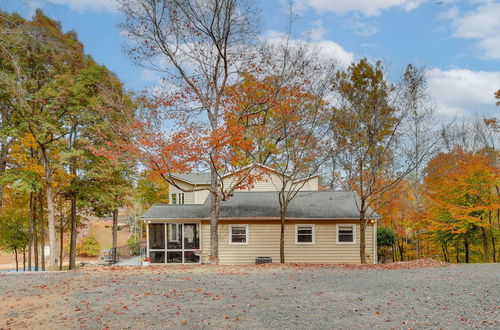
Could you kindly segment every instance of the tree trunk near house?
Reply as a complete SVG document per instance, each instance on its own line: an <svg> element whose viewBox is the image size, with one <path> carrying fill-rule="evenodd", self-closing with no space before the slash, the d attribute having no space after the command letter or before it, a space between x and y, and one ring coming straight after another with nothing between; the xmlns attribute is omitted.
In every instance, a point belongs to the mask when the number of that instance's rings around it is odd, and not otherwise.
<svg viewBox="0 0 500 330"><path fill-rule="evenodd" d="M76 268L76 255L77 233L77 200L76 195L72 195L71 200L71 210L70 219L71 227L70 242L69 265L69 269L71 270L75 270Z"/></svg>
<svg viewBox="0 0 500 330"><path fill-rule="evenodd" d="M41 259L41 267L42 271L45 271L46 266L45 261L45 232L44 215L43 194L43 192L41 188L38 193L38 202L39 206L38 208L39 213L40 229Z"/></svg>
<svg viewBox="0 0 500 330"><path fill-rule="evenodd" d="M365 237L366 229L366 221L365 206L365 202L363 201L361 202L360 221L360 258L361 264L366 264L366 251L365 253L366 245L366 235Z"/></svg>
<svg viewBox="0 0 500 330"><path fill-rule="evenodd" d="M113 218L112 233L112 237L113 241L112 244L113 250L112 261L115 262L117 261L117 247L118 241L117 243L118 223L118 210L117 208L113 210L113 215L112 213Z"/></svg>
<svg viewBox="0 0 500 330"><path fill-rule="evenodd" d="M285 186L284 184L279 193L280 215L280 263L285 263L285 237L286 215L288 206L288 202L286 199L285 195L285 191L286 185Z"/></svg>
<svg viewBox="0 0 500 330"><path fill-rule="evenodd" d="M219 264L218 234L218 228L219 208L220 204L218 192L218 182L217 173L213 165L211 168L211 184L210 188L211 200L210 228L210 251L208 261L209 264Z"/></svg>
<svg viewBox="0 0 500 330"><path fill-rule="evenodd" d="M285 218L284 214L281 214L280 219L280 263L285 263Z"/></svg>

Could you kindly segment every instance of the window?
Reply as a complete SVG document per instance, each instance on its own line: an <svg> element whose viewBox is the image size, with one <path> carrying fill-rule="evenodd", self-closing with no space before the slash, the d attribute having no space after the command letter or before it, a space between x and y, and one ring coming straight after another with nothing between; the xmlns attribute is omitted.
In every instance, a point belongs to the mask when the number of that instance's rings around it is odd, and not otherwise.
<svg viewBox="0 0 500 330"><path fill-rule="evenodd" d="M295 244L315 244L315 226L313 225L295 225Z"/></svg>
<svg viewBox="0 0 500 330"><path fill-rule="evenodd" d="M337 244L354 244L356 243L355 234L355 225L353 224L337 224Z"/></svg>
<svg viewBox="0 0 500 330"><path fill-rule="evenodd" d="M185 193L172 193L171 196L171 204L184 204L184 199L185 201L184 194Z"/></svg>
<svg viewBox="0 0 500 330"><path fill-rule="evenodd" d="M230 225L229 228L229 244L236 245L247 245L248 243L248 225Z"/></svg>

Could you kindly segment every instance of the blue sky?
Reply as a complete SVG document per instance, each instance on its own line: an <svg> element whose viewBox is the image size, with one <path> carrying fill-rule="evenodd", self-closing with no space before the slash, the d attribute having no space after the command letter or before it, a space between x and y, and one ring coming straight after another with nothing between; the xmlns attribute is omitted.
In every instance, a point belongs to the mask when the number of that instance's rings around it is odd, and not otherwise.
<svg viewBox="0 0 500 330"><path fill-rule="evenodd" d="M407 63L426 67L429 90L433 96L440 116L445 117L463 116L468 117L480 114L492 114L500 109L495 107L494 92L500 88L500 1L486 0L294 0L294 12L297 16L294 23L294 38L308 40L312 46L321 48L322 52L330 52L345 63L364 57L374 60L382 60L387 69L394 74L401 71ZM156 74L134 65L121 48L126 41L117 26L123 19L113 0L0 0L0 9L11 12L16 11L26 17L31 16L36 8L42 8L48 16L61 21L64 31L75 30L85 47L85 51L118 75L125 83L128 88L140 90L159 84ZM264 36L284 31L287 25L288 0L261 0L256 2L261 10L261 31Z"/></svg>

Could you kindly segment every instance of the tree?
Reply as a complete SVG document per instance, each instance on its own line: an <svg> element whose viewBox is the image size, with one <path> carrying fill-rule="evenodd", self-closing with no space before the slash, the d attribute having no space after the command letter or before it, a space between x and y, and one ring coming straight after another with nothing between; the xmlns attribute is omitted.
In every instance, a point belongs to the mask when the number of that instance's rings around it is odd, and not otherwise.
<svg viewBox="0 0 500 330"><path fill-rule="evenodd" d="M342 165L343 178L347 187L357 192L360 199L358 207L360 214L360 263L366 263L365 246L365 233L370 210L382 196L396 186L419 166L432 153L435 143L430 134L432 130L415 130L423 113L422 104L425 88L423 72L410 65L407 67L402 81L397 85L389 84L384 77L382 64L378 61L374 66L364 59L358 63L352 64L346 72L339 72L333 83L333 90L338 98L338 104L332 109L331 122L332 137L337 150L337 162ZM418 144L418 152L414 147Z"/></svg>
<svg viewBox="0 0 500 330"><path fill-rule="evenodd" d="M12 201L4 214L0 218L0 248L12 251L15 253L16 265L16 271L19 271L18 253L23 252L23 261L24 269L26 268L25 257L26 250L29 245L30 238L29 229L29 221L27 208L20 208L15 204L19 204L19 197L14 195L10 199L17 199L17 201ZM23 202L26 202L25 198Z"/></svg>
<svg viewBox="0 0 500 330"><path fill-rule="evenodd" d="M324 148L325 126L323 125L326 113L326 103L323 99L323 90L307 89L303 84L283 83L283 76L274 76L266 77L260 80L251 75L247 74L245 80L230 90L231 102L235 110L234 115L235 119L244 125L244 133L253 137L253 148L249 156L259 162L270 166L278 175L280 182L277 186L280 211L281 232L280 237L280 262L285 263L285 234L286 216L289 204L306 185L311 178L318 175ZM261 176L267 176L262 172ZM305 65L302 69L307 70Z"/></svg>
<svg viewBox="0 0 500 330"><path fill-rule="evenodd" d="M66 122L69 109L66 105L72 74L78 69L83 56L82 47L78 42L74 33L63 34L58 23L49 19L39 9L32 21L24 23L23 28L34 38L26 39L22 56L19 61L20 70L17 84L11 91L16 99L19 109L20 127L30 133L36 142L39 149L44 170L45 182L44 182L47 207L49 242L51 253L49 264L50 269L56 270L56 243L53 180L54 173L58 165L59 149L61 139L65 136L67 127Z"/></svg>
<svg viewBox="0 0 500 330"><path fill-rule="evenodd" d="M498 184L498 170L491 163L487 155L479 153L467 153L458 149L448 154L440 153L427 165L429 174L425 179L428 197L431 203L429 212L431 229L436 235L437 239L447 238L443 233L447 233L449 239L462 240L465 253L465 262L470 262L470 246L473 242L473 237L476 231L480 233L483 249L483 261L489 262L488 240L487 235L495 235L491 220L491 214L499 208L498 199L495 188ZM493 251L494 256L497 251Z"/></svg>
<svg viewBox="0 0 500 330"><path fill-rule="evenodd" d="M16 90L18 82L22 77L21 70L21 58L26 46L26 41L33 40L33 36L26 30L21 27L26 23L21 16L14 14L10 15L0 11L0 178L7 169L8 156L11 148L18 136L22 133L19 126L19 113L18 103L16 100ZM0 184L0 215L2 210L4 186Z"/></svg>
<svg viewBox="0 0 500 330"><path fill-rule="evenodd" d="M169 119L177 119L178 129L168 143L142 141L148 147L156 143L156 150L148 150L146 164L162 173L162 177L171 184L177 185L169 174L176 171L182 172L195 168L210 169L211 226L210 235L211 244L209 262L218 264L218 221L220 200L226 198L227 191L221 189L220 178L229 168L241 168L242 162L233 158L236 153L224 154L228 142L242 142L227 135L227 130L222 128L224 99L228 84L238 79L238 74L247 68L248 44L252 42L255 35L251 21L255 19L250 1L238 0L214 0L206 1L194 0L168 1L142 0L120 0L122 11L126 17L126 23L122 26L134 43L130 51L131 57L139 63L166 76L173 87L168 96L157 102ZM164 152L171 152L176 143L181 143L186 150L179 152L176 158L166 156Z"/></svg>

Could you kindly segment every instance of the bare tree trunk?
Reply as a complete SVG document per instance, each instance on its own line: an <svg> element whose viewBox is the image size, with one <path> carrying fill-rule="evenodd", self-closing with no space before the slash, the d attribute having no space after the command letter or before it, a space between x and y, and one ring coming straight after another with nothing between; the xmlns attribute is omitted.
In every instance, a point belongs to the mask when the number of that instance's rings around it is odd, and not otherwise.
<svg viewBox="0 0 500 330"><path fill-rule="evenodd" d="M33 219L33 194L34 193L30 192L29 209L29 214L28 218L29 224L29 232L28 257L28 270L31 271L32 257L32 250L34 233L33 226L32 217Z"/></svg>
<svg viewBox="0 0 500 330"><path fill-rule="evenodd" d="M449 262L447 252L446 243L442 243L442 245L441 245L444 258L445 262Z"/></svg>
<svg viewBox="0 0 500 330"><path fill-rule="evenodd" d="M218 181L217 174L215 169L212 164L211 173L211 192L210 190L211 198L211 203L210 236L210 253L208 263L213 264L219 264L218 234L218 228L219 208L220 204L218 192Z"/></svg>
<svg viewBox="0 0 500 330"><path fill-rule="evenodd" d="M50 254L49 259L49 270L57 270L57 255L56 232L56 225L54 205L53 186L53 170L50 165L49 157L46 149L44 145L40 145L40 149L42 153L42 157L45 175L45 188L47 207L47 216L49 243Z"/></svg>
<svg viewBox="0 0 500 330"><path fill-rule="evenodd" d="M483 246L483 254L484 252L483 261L485 262L489 262L489 256L488 245L488 241L486 232L485 228L481 227L481 231Z"/></svg>
<svg viewBox="0 0 500 330"><path fill-rule="evenodd" d="M50 253L49 258L49 270L57 270L57 261L56 257L57 255L56 238L55 221L54 204L53 193L52 180L52 176L50 176L50 181L46 182L46 191L47 213L47 221L49 244L49 249Z"/></svg>
<svg viewBox="0 0 500 330"><path fill-rule="evenodd" d="M490 231L492 247L492 253L493 261L495 264L497 260L496 255L496 250L494 233L493 228L492 217L492 213L493 212L489 211L489 219Z"/></svg>
<svg viewBox="0 0 500 330"><path fill-rule="evenodd" d="M24 246L23 251L23 271L26 271L26 249Z"/></svg>
<svg viewBox="0 0 500 330"><path fill-rule="evenodd" d="M469 244L467 234L466 232L464 235L464 241L465 257L465 263L469 263Z"/></svg>
<svg viewBox="0 0 500 330"><path fill-rule="evenodd" d="M31 264L32 266L32 242L30 242L28 246L28 258L27 267L28 271L31 271L32 269Z"/></svg>
<svg viewBox="0 0 500 330"><path fill-rule="evenodd" d="M19 270L18 259L18 253L17 248L14 248L15 256L16 268L16 272L20 271Z"/></svg>
<svg viewBox="0 0 500 330"><path fill-rule="evenodd" d="M366 234L365 236L366 228L366 216L365 212L364 201L361 202L360 221L360 258L361 264L366 264L366 255L365 251L366 247Z"/></svg>
<svg viewBox="0 0 500 330"><path fill-rule="evenodd" d="M70 225L70 231L71 229L70 238L69 261L69 270L76 270L76 254L77 232L77 195L76 191L71 194ZM72 131L70 137L70 143L72 150L75 146L75 144L77 137L77 124L73 124ZM77 176L77 170L76 161L73 157L70 168L70 172L74 178L78 177Z"/></svg>
<svg viewBox="0 0 500 330"><path fill-rule="evenodd" d="M0 150L0 176L2 176L6 169L8 152L9 148L6 143L1 143ZM0 215L2 214L3 206L4 185L0 183ZM4 116L2 116L2 121L5 121Z"/></svg>
<svg viewBox="0 0 500 330"><path fill-rule="evenodd" d="M420 240L418 235L418 231L417 230L416 244L417 242L416 249L416 259L419 260L420 258Z"/></svg>
<svg viewBox="0 0 500 330"><path fill-rule="evenodd" d="M114 209L113 212L113 217L112 234L113 246L112 244L113 250L113 254L112 259L113 257L113 262L116 262L117 260L117 250L117 246L118 242L117 242L118 222L118 209Z"/></svg>
<svg viewBox="0 0 500 330"><path fill-rule="evenodd" d="M60 240L59 259L59 270L62 270L63 268L63 253L64 241L63 243L64 237L64 218L61 214L60 223Z"/></svg>
<svg viewBox="0 0 500 330"><path fill-rule="evenodd" d="M280 263L285 263L285 216L284 212L281 212L280 217L281 222L280 223Z"/></svg>
<svg viewBox="0 0 500 330"><path fill-rule="evenodd" d="M39 213L40 226L41 242L41 267L42 271L45 271L46 266L45 261L45 231L44 216L43 193L41 189L40 189L38 193Z"/></svg>
<svg viewBox="0 0 500 330"><path fill-rule="evenodd" d="M493 233L491 233L492 250L493 260L494 263L498 262L497 261L496 253L495 238Z"/></svg>
<svg viewBox="0 0 500 330"><path fill-rule="evenodd" d="M36 216L36 196L34 192L30 193L30 212L33 230L33 242L34 264L34 270L38 272L39 266L38 241L38 234Z"/></svg>
<svg viewBox="0 0 500 330"><path fill-rule="evenodd" d="M69 269L71 270L75 270L76 268L76 254L77 232L77 200L76 195L75 195L71 197L71 212L70 217L71 229L70 244L69 265Z"/></svg>
<svg viewBox="0 0 500 330"><path fill-rule="evenodd" d="M401 238L401 242L400 244L398 239L398 247L400 254L400 261L404 261L404 238Z"/></svg>

